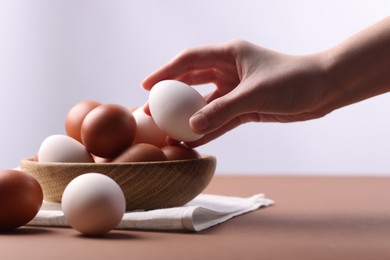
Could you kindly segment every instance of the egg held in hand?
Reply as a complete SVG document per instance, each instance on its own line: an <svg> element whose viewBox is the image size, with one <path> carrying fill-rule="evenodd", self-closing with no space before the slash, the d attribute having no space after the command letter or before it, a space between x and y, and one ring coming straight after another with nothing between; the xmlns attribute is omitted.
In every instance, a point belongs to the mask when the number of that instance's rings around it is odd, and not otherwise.
<svg viewBox="0 0 390 260"><path fill-rule="evenodd" d="M0 230L7 230L14 229L26 224L36 216L42 204L43 198L43 192L41 187L37 180L30 175L24 172L15 170L0 170Z"/></svg>
<svg viewBox="0 0 390 260"><path fill-rule="evenodd" d="M126 206L125 197L119 185L114 180L107 176L99 173L87 173L74 178L66 187L62 196L61 206L65 217L70 226L82 233L88 235L102 235L114 229L120 222L125 212Z"/></svg>
<svg viewBox="0 0 390 260"><path fill-rule="evenodd" d="M101 105L99 102L87 100L86 101L82 101L73 106L68 112L66 116L65 123L65 127L67 135L75 139L80 142L82 142L81 137L81 126L84 119L89 112L100 105Z"/></svg>
<svg viewBox="0 0 390 260"><path fill-rule="evenodd" d="M85 117L81 127L81 134L82 142L88 151L99 157L106 158L114 158L117 156L132 144L136 133L136 122L131 112L128 108L115 104L103 104L90 111L86 117Z"/></svg>
<svg viewBox="0 0 390 260"><path fill-rule="evenodd" d="M41 162L95 162L92 156L81 143L74 139L68 136L64 135L51 135L44 140L41 144L38 153L38 161Z"/></svg>
<svg viewBox="0 0 390 260"><path fill-rule="evenodd" d="M149 106L151 114L158 127L162 130L169 136L174 139L187 142L196 141L203 136L193 132L190 126L189 121L192 115L206 105L206 102L202 96L192 87L182 82L174 80L163 80L154 85L149 94Z"/></svg>

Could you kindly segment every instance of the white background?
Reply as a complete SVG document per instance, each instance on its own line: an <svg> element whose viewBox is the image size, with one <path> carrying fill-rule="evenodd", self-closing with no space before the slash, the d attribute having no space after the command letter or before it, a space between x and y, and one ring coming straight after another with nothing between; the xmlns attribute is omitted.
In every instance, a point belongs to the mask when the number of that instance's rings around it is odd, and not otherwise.
<svg viewBox="0 0 390 260"><path fill-rule="evenodd" d="M390 1L315 1L307 0L295 1L241 0L237 1L219 0L112 1L58 0L0 0L0 169L12 168L18 164L20 159L34 154L45 137L52 134L64 133L64 121L67 111L76 103L83 100L95 100L105 103L117 103L129 106L141 106L147 99L148 93L139 87L142 79L184 49L189 47L223 42L235 38L241 38L278 51L293 54L307 54L329 48L356 32L388 15L390 10ZM385 94L336 111L325 117L314 121L288 124L260 123L247 124L206 145L199 147L198 151L215 155L218 159L217 173L222 174L237 173L260 174L390 174L390 95ZM208 91L211 86L199 87L200 92Z"/></svg>

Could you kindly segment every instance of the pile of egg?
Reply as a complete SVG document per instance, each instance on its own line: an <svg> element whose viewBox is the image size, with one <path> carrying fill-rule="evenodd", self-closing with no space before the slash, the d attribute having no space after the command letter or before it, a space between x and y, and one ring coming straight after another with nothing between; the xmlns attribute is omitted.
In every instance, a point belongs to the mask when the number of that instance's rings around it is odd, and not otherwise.
<svg viewBox="0 0 390 260"><path fill-rule="evenodd" d="M193 141L202 137L191 131L188 118L206 103L201 95L192 88L184 83L172 80L167 80L158 83L152 88L149 98L150 115L146 114L143 107L136 108L132 107L128 108L118 104L104 104L94 101L83 101L73 106L69 111L65 120L66 135L53 135L46 138L42 143L39 149L36 160L40 162L135 162L158 161L189 159L195 159L200 157L199 153L181 144L169 145L166 141L168 136L179 141Z"/></svg>
<svg viewBox="0 0 390 260"><path fill-rule="evenodd" d="M194 141L202 137L192 131L189 125L189 118L206 103L202 96L191 87L181 82L172 80L158 82L151 90L148 101L151 115L145 113L144 108L127 107L117 104L104 104L94 101L83 101L76 104L69 110L65 119L66 135L52 135L43 140L34 159L39 162L64 162L111 163L179 160L200 158L200 153L180 143L171 145L166 142L168 136L178 141ZM104 234L114 228L120 221L125 211L125 199L122 191L118 184L107 176L97 173L88 173L77 177L70 182L64 191L62 198L62 209L69 224L82 233L89 235ZM37 213L42 204L43 196L42 190L38 182L31 176L22 171L0 171L0 229L13 229L28 223ZM16 197L12 194L21 189L26 194L35 195ZM20 210L14 210L11 205L19 205Z"/></svg>

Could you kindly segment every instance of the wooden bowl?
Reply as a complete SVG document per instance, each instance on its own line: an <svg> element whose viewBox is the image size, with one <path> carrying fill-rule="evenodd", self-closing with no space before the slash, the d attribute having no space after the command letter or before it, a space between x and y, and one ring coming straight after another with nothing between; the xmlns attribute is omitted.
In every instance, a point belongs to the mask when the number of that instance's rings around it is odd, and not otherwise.
<svg viewBox="0 0 390 260"><path fill-rule="evenodd" d="M123 190L126 200L126 210L128 211L141 209L145 210L181 206L190 201L204 190L211 180L214 174L216 166L216 158L213 156L206 155L199 159L158 162L114 163L58 163L54 162L46 163L37 162L30 158L22 160L20 166L22 171L29 173L38 180L42 187L44 195L44 201L61 202L62 193L69 182L76 177L82 174L91 172L104 174L115 180Z"/></svg>

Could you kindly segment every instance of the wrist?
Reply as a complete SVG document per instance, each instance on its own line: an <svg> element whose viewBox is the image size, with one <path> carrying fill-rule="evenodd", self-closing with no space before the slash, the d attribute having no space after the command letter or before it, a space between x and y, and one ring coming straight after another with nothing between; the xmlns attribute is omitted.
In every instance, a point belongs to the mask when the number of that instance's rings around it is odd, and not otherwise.
<svg viewBox="0 0 390 260"><path fill-rule="evenodd" d="M327 109L330 111L355 103L386 92L386 91L383 85L373 85L370 78L368 77L370 73L362 68L360 61L352 59L344 53L340 53L338 49L334 48L335 49L330 49L318 54L321 74L325 87L325 95L327 102Z"/></svg>
<svg viewBox="0 0 390 260"><path fill-rule="evenodd" d="M344 95L342 86L341 79L338 79L333 76L333 65L332 56L327 52L321 52L319 53L312 54L306 57L308 59L307 66L309 66L309 71L311 71L311 78L315 80L311 82L315 90L313 91L319 93L320 100L318 100L315 111L320 114L325 115L341 106L335 105L335 100L339 100L341 96Z"/></svg>
<svg viewBox="0 0 390 260"><path fill-rule="evenodd" d="M334 105L339 107L358 102L390 91L390 78L389 74L390 60L390 50L388 47L390 43L390 18L353 36L334 47L321 53L323 67L329 87L330 92L333 93Z"/></svg>

